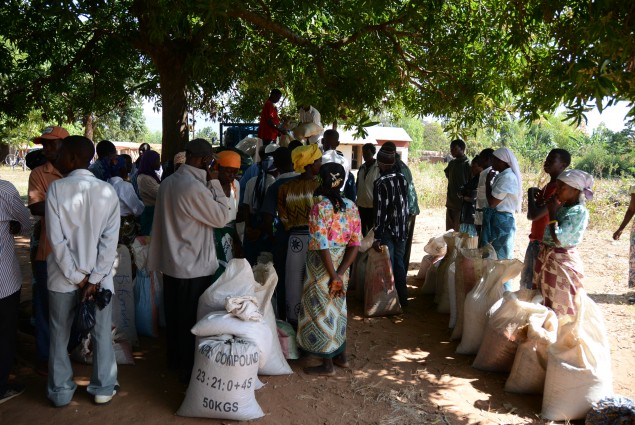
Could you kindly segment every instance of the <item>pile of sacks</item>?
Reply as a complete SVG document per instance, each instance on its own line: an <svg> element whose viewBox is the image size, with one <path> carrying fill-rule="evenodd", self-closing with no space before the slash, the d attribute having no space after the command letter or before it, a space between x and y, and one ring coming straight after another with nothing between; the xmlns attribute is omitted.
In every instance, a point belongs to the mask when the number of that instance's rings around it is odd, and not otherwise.
<svg viewBox="0 0 635 425"><path fill-rule="evenodd" d="M429 254L425 280L422 292L435 294L437 311L450 314L449 326L452 330L452 339L461 339L455 352L466 355L476 355L472 367L489 372L509 373L504 390L516 393L543 394L542 415L544 419L560 421L583 419L594 403L612 395L612 380L610 350L603 318L599 309L582 288L575 295L576 315L557 318L554 312L543 305L542 295L526 288L515 292L504 292L503 283L516 277L524 265L518 260L497 260L491 245L479 249L469 245L471 238L456 232L449 232L440 237L431 239L426 247ZM446 252L440 261L434 259L434 252L442 253L444 246Z"/></svg>
<svg viewBox="0 0 635 425"><path fill-rule="evenodd" d="M283 375L292 373L281 348L271 298L277 282L277 277L272 263L258 264L252 270L245 259L232 259L222 276L200 296L197 313L198 323L191 329L197 338L194 366L185 399L177 412L180 416L241 420L255 419L265 415L255 399L255 391L263 386L257 375Z"/></svg>

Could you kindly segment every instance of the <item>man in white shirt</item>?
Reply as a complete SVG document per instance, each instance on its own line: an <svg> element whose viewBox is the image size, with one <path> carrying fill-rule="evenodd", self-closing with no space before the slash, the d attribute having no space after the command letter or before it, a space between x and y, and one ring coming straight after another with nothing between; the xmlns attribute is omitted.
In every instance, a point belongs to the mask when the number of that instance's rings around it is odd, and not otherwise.
<svg viewBox="0 0 635 425"><path fill-rule="evenodd" d="M67 350L72 324L79 301L96 295L98 290L108 290L114 292L112 267L116 257L120 221L118 196L111 185L95 177L87 168L95 152L93 143L83 136L69 136L63 140L55 167L65 177L50 184L46 198L47 235L53 251L47 258L48 274L50 332L49 374L47 391L49 400L57 407L69 404L77 387L73 379L73 372ZM112 304L108 303L103 309L96 308L95 325L91 332L93 348L93 371L87 391L94 396L95 404L107 404L116 393L117 367L111 338Z"/></svg>
<svg viewBox="0 0 635 425"><path fill-rule="evenodd" d="M299 118L300 124L305 123L314 123L321 127L322 127L321 119L321 115L319 111L311 105L306 104L299 107ZM311 145L317 143L322 133L309 137L308 141Z"/></svg>
<svg viewBox="0 0 635 425"><path fill-rule="evenodd" d="M168 368L178 369L181 381L188 382L193 364L195 339L189 330L195 325L198 298L213 283L219 264L215 248L214 229L224 227L230 216L229 201L216 174L209 166L214 154L211 146L205 139L195 139L186 144L186 162L173 174L161 184L156 202L147 269L164 273L164 294L167 340L167 356Z"/></svg>

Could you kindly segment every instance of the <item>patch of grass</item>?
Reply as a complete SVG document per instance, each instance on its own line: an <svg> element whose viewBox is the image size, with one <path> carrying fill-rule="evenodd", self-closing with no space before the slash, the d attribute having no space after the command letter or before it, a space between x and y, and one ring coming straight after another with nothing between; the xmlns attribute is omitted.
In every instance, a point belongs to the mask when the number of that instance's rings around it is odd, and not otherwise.
<svg viewBox="0 0 635 425"><path fill-rule="evenodd" d="M28 185L28 181L30 173L28 169L25 171L18 167L14 169L3 164L0 168L0 179L9 181L15 186L24 202L26 203L27 199Z"/></svg>
<svg viewBox="0 0 635 425"><path fill-rule="evenodd" d="M594 199L586 204L590 214L589 228L597 230L613 230L617 229L622 220L630 200L628 189L633 182L626 179L612 178L596 178L594 185ZM443 163L432 164L425 162L411 161L409 165L411 169L418 196L419 204L421 209L441 208L445 206L447 186L447 180L443 171L447 164ZM549 176L542 172L525 172L523 176L523 213L527 208L527 189L532 186L543 187L549 180Z"/></svg>

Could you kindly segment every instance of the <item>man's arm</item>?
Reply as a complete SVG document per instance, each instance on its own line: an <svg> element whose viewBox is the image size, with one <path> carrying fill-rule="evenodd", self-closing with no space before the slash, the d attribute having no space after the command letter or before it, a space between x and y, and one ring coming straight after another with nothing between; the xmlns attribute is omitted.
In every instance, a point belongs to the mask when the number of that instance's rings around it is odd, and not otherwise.
<svg viewBox="0 0 635 425"><path fill-rule="evenodd" d="M33 216L41 216L41 217L45 216L45 201L42 201L29 205L28 208Z"/></svg>
<svg viewBox="0 0 635 425"><path fill-rule="evenodd" d="M77 285L89 274L88 271L81 271L76 268L75 263L71 255L66 238L63 232L56 191L53 183L49 188L46 201L46 213L47 227L46 225L47 236L51 246L53 256L55 261L66 278L73 285Z"/></svg>
<svg viewBox="0 0 635 425"><path fill-rule="evenodd" d="M107 218L106 225L99 239L96 262L94 268L91 272L88 282L94 285L99 283L109 274L111 270L117 255L117 250L120 222L120 212L118 199L113 188L111 200L113 206Z"/></svg>

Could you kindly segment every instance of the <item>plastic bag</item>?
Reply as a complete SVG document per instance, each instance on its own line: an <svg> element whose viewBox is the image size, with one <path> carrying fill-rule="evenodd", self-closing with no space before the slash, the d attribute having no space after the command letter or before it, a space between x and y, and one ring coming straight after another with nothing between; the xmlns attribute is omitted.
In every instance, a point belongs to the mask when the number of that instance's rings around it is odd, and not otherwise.
<svg viewBox="0 0 635 425"><path fill-rule="evenodd" d="M135 321L138 334L153 337L158 337L159 317L159 308L162 291L159 287L160 283L155 272L148 272L144 269L139 269L136 276L134 288L135 302Z"/></svg>
<svg viewBox="0 0 635 425"><path fill-rule="evenodd" d="M542 410L542 418L558 421L584 419L593 404L606 397L613 395L610 347L603 317L599 307L589 298L584 289L580 288L575 296L576 316L564 316L560 317L557 341L549 347Z"/></svg>
<svg viewBox="0 0 635 425"><path fill-rule="evenodd" d="M292 326L287 322L286 322L277 319L276 323L281 347L286 359L297 359L300 357L296 339L296 333Z"/></svg>
<svg viewBox="0 0 635 425"><path fill-rule="evenodd" d="M381 246L382 250L379 254L375 249L368 250L368 262L366 268L366 273L364 289L364 314L368 317L384 316L402 313L394 281L389 251L387 246Z"/></svg>
<svg viewBox="0 0 635 425"><path fill-rule="evenodd" d="M424 248L424 252L434 256L445 256L447 251L447 245L444 239L443 234L442 236L430 238L430 239Z"/></svg>

